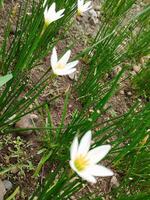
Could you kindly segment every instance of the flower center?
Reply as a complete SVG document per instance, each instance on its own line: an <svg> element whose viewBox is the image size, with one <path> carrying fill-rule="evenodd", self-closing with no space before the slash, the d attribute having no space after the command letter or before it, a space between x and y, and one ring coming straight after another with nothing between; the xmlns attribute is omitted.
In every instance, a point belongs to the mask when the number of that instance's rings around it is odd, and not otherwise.
<svg viewBox="0 0 150 200"><path fill-rule="evenodd" d="M89 161L87 160L86 156L82 155L78 155L80 156L77 156L76 160L75 158L74 164L78 171L82 171L83 170L89 165Z"/></svg>
<svg viewBox="0 0 150 200"><path fill-rule="evenodd" d="M82 11L79 7L78 10L77 15L80 16L82 15Z"/></svg>
<svg viewBox="0 0 150 200"><path fill-rule="evenodd" d="M45 20L45 26L46 28L50 25L51 21L49 20Z"/></svg>
<svg viewBox="0 0 150 200"><path fill-rule="evenodd" d="M58 69L64 69L65 67L66 66L60 63L58 63L56 67Z"/></svg>

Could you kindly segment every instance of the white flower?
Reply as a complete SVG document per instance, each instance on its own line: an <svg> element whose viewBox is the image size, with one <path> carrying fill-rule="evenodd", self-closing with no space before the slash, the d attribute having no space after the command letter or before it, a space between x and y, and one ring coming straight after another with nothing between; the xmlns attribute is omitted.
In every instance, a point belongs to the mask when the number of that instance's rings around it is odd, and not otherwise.
<svg viewBox="0 0 150 200"><path fill-rule="evenodd" d="M88 131L82 138L79 145L78 140L78 139L79 138L75 137L70 149L70 154L71 158L70 163L71 168L81 177L85 180L92 183L96 183L96 179L95 176L102 176L100 177L112 176L113 174L113 172L109 169L108 169L101 165L96 164L105 157L109 151L110 151L111 147L110 145L103 145L95 148L91 150L89 150L91 145L91 131Z"/></svg>
<svg viewBox="0 0 150 200"><path fill-rule="evenodd" d="M59 10L61 11L56 12L56 3L54 3L50 6L49 10L47 5L44 12L45 23L47 27L50 23L51 23L63 17L64 16L63 12L64 14L65 9Z"/></svg>
<svg viewBox="0 0 150 200"><path fill-rule="evenodd" d="M71 54L71 50L68 50L60 60L58 60L57 56L57 52L55 47L54 47L52 52L51 61L51 66L53 70L54 74L59 75L67 75L72 73L76 71L76 68L75 67L78 63L78 61L74 61L69 63L67 63L69 59Z"/></svg>
<svg viewBox="0 0 150 200"><path fill-rule="evenodd" d="M85 12L92 8L92 4L91 6L92 1L89 1L84 4L84 0L78 0L78 15L81 15Z"/></svg>

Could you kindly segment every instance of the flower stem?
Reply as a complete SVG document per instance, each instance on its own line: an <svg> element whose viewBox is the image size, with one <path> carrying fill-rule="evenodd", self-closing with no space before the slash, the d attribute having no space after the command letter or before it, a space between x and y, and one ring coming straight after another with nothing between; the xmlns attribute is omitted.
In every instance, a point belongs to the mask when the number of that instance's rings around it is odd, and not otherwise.
<svg viewBox="0 0 150 200"><path fill-rule="evenodd" d="M40 35L41 37L43 35L47 28L47 27L46 23L44 23L42 31Z"/></svg>

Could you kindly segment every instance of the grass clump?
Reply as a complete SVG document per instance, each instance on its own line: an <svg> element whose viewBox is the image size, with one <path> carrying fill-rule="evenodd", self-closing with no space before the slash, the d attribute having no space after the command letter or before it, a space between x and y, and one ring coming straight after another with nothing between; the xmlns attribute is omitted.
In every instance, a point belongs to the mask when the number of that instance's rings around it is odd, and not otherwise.
<svg viewBox="0 0 150 200"><path fill-rule="evenodd" d="M148 65L143 69L134 77L132 81L133 85L133 86L139 95L140 96L142 96L149 99L150 97L150 64L146 64Z"/></svg>

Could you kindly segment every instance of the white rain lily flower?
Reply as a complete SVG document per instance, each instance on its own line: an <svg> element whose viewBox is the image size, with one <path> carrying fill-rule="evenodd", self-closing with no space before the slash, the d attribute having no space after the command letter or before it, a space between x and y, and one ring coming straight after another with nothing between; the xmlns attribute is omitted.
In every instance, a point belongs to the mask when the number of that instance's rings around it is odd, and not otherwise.
<svg viewBox="0 0 150 200"><path fill-rule="evenodd" d="M71 50L68 50L60 60L58 60L56 48L54 47L52 52L51 61L51 66L53 70L54 74L63 76L64 75L68 75L76 71L76 70L75 66L79 63L78 62L77 60L69 63L67 63L71 55Z"/></svg>
<svg viewBox="0 0 150 200"><path fill-rule="evenodd" d="M51 23L63 17L64 16L63 12L64 14L65 9L62 9L57 12L56 11L56 3L53 3L48 10L48 6L46 7L44 12L45 24L47 26Z"/></svg>
<svg viewBox="0 0 150 200"><path fill-rule="evenodd" d="M92 2L93 1L89 1L84 4L84 0L78 0L78 15L81 15L85 12L92 8L92 4L91 6Z"/></svg>
<svg viewBox="0 0 150 200"><path fill-rule="evenodd" d="M113 172L105 167L101 165L96 164L105 157L109 151L110 151L111 147L110 145L103 145L90 150L91 142L91 131L88 131L81 139L80 143L79 145L78 138L79 137L75 137L71 146L70 150L70 154L71 158L70 163L71 168L81 177L85 180L92 183L96 183L96 180L95 176L99 176L104 177L109 176L113 176Z"/></svg>

